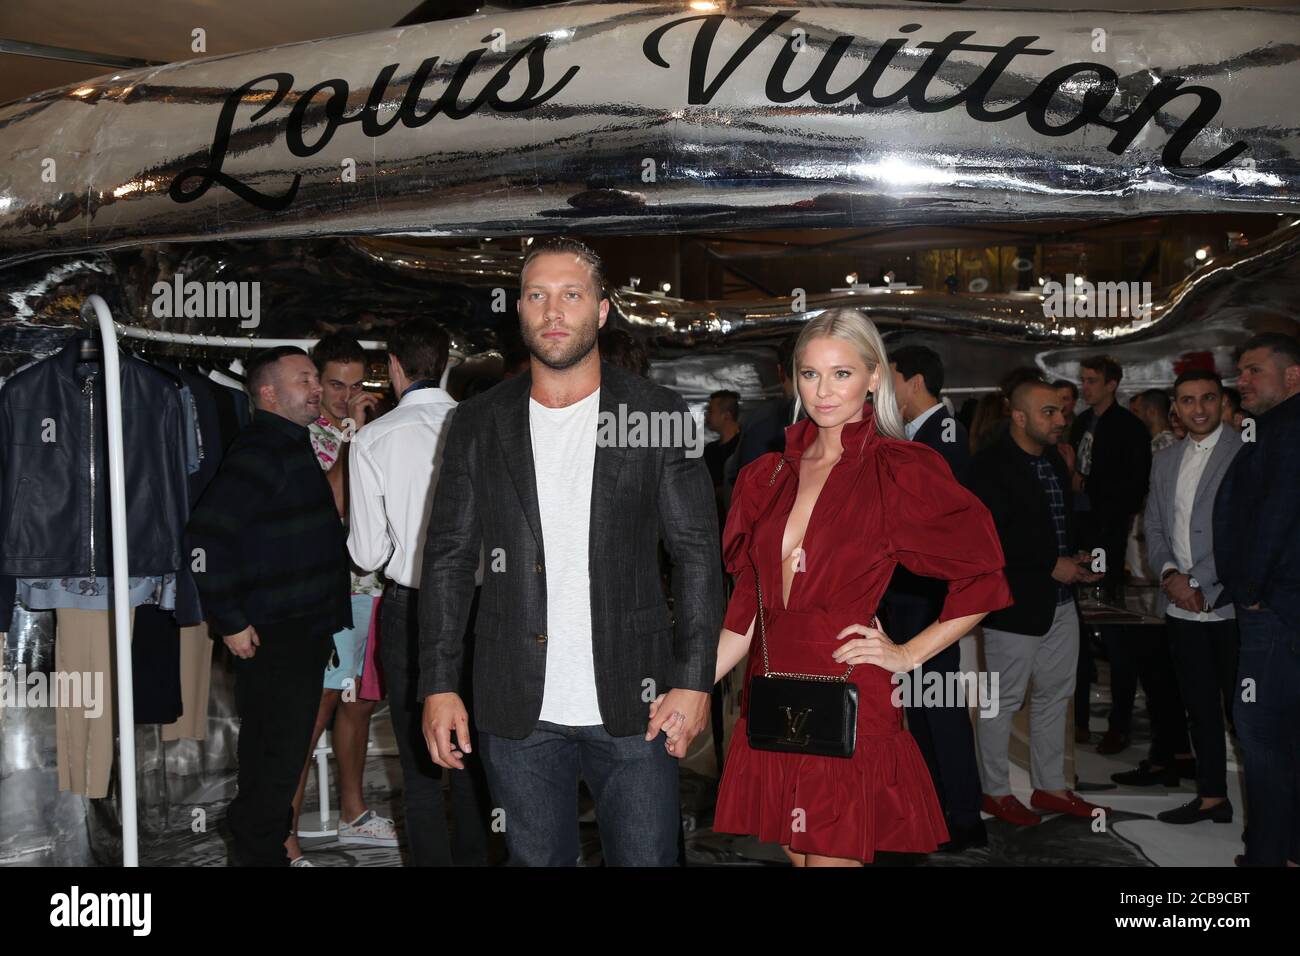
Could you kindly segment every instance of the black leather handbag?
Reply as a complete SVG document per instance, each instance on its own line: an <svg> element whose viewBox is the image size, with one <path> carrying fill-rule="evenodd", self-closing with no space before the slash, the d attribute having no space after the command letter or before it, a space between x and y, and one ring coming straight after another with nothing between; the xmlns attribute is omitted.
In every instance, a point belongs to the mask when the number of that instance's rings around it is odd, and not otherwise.
<svg viewBox="0 0 1300 956"><path fill-rule="evenodd" d="M858 687L847 679L853 671L853 664L840 676L798 674L770 671L760 581L756 564L754 569L758 603L757 614L763 660L763 673L754 675L749 684L747 734L750 747L759 750L850 758L855 751L858 707ZM769 482L771 486L785 461L781 458Z"/></svg>

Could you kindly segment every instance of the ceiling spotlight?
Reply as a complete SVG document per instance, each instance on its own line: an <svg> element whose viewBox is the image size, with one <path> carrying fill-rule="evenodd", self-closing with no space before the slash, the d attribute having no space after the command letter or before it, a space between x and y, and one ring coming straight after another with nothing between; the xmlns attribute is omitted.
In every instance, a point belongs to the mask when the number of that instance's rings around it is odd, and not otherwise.
<svg viewBox="0 0 1300 956"><path fill-rule="evenodd" d="M662 282L661 285L661 289L663 293L667 294L671 289L671 284L668 282Z"/></svg>
<svg viewBox="0 0 1300 956"><path fill-rule="evenodd" d="M1200 247L1195 252L1195 258L1199 261L1203 261L1207 259L1209 252L1208 247Z"/></svg>
<svg viewBox="0 0 1300 956"><path fill-rule="evenodd" d="M1084 279L1082 276L1075 276L1074 284L1078 287L1083 285Z"/></svg>
<svg viewBox="0 0 1300 956"><path fill-rule="evenodd" d="M1040 286L1046 285L1045 284L1045 278L1040 276L1037 281Z"/></svg>
<svg viewBox="0 0 1300 956"><path fill-rule="evenodd" d="M845 275L845 282L850 285L856 285L858 281L858 274L855 272Z"/></svg>

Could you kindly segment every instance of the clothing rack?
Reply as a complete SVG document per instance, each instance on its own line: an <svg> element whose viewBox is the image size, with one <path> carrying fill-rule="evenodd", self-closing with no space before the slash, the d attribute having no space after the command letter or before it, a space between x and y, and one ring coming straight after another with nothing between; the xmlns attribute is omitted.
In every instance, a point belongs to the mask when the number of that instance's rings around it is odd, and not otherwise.
<svg viewBox="0 0 1300 956"><path fill-rule="evenodd" d="M217 348L250 349L294 346L309 350L319 340L216 336L158 331L115 322L105 300L98 293L88 296L80 311L86 323L95 322L101 335L106 395L110 512L113 537L112 561L117 703L123 848L123 867L139 867L134 702L131 620L128 583L129 561L127 542L120 366L118 348L119 337L166 343ZM365 350L385 350L384 341L360 341ZM327 783L323 772L320 779L323 808L328 808ZM440 385L445 388L453 362L448 361ZM317 749L318 768L325 764L324 755ZM463 359L463 353L453 350L449 358Z"/></svg>
<svg viewBox="0 0 1300 956"><path fill-rule="evenodd" d="M309 350L319 339L282 339L222 336L212 336L200 334L167 332L113 322L120 335L129 338L166 343L221 348L249 349L293 346ZM387 347L383 341L366 340L359 343L363 349L370 351L382 351Z"/></svg>

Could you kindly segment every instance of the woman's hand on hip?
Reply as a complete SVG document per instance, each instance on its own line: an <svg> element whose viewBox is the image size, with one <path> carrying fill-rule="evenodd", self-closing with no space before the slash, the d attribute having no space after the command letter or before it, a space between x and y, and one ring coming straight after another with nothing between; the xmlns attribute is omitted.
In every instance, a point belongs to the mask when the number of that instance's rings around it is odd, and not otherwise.
<svg viewBox="0 0 1300 956"><path fill-rule="evenodd" d="M874 618L871 625L855 624L847 626L837 636L837 640L846 641L832 653L832 659L839 663L857 665L870 664L878 666L890 673L908 672L915 667L905 646L894 644L880 627L878 618ZM852 635L860 635L852 640L844 640Z"/></svg>

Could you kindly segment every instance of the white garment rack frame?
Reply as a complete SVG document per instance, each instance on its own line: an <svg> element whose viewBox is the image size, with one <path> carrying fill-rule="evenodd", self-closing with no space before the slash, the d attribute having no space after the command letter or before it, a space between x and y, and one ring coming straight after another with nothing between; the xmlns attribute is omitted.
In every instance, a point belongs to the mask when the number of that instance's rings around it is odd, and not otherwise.
<svg viewBox="0 0 1300 956"><path fill-rule="evenodd" d="M117 702L123 848L123 866L139 867L133 675L131 665L131 620L129 604L129 557L127 543L120 366L117 344L119 336L163 343L222 348L252 349L291 346L310 349L318 339L275 339L166 332L115 323L105 299L93 293L82 306L82 316L88 321L93 314L101 334L106 396L110 514L113 537L112 560ZM315 752L318 767L322 829L330 817L327 776L328 737ZM383 341L360 341L365 350L382 350L387 347ZM445 388L452 365L449 361L440 384ZM451 358L462 359L462 353L452 350Z"/></svg>

